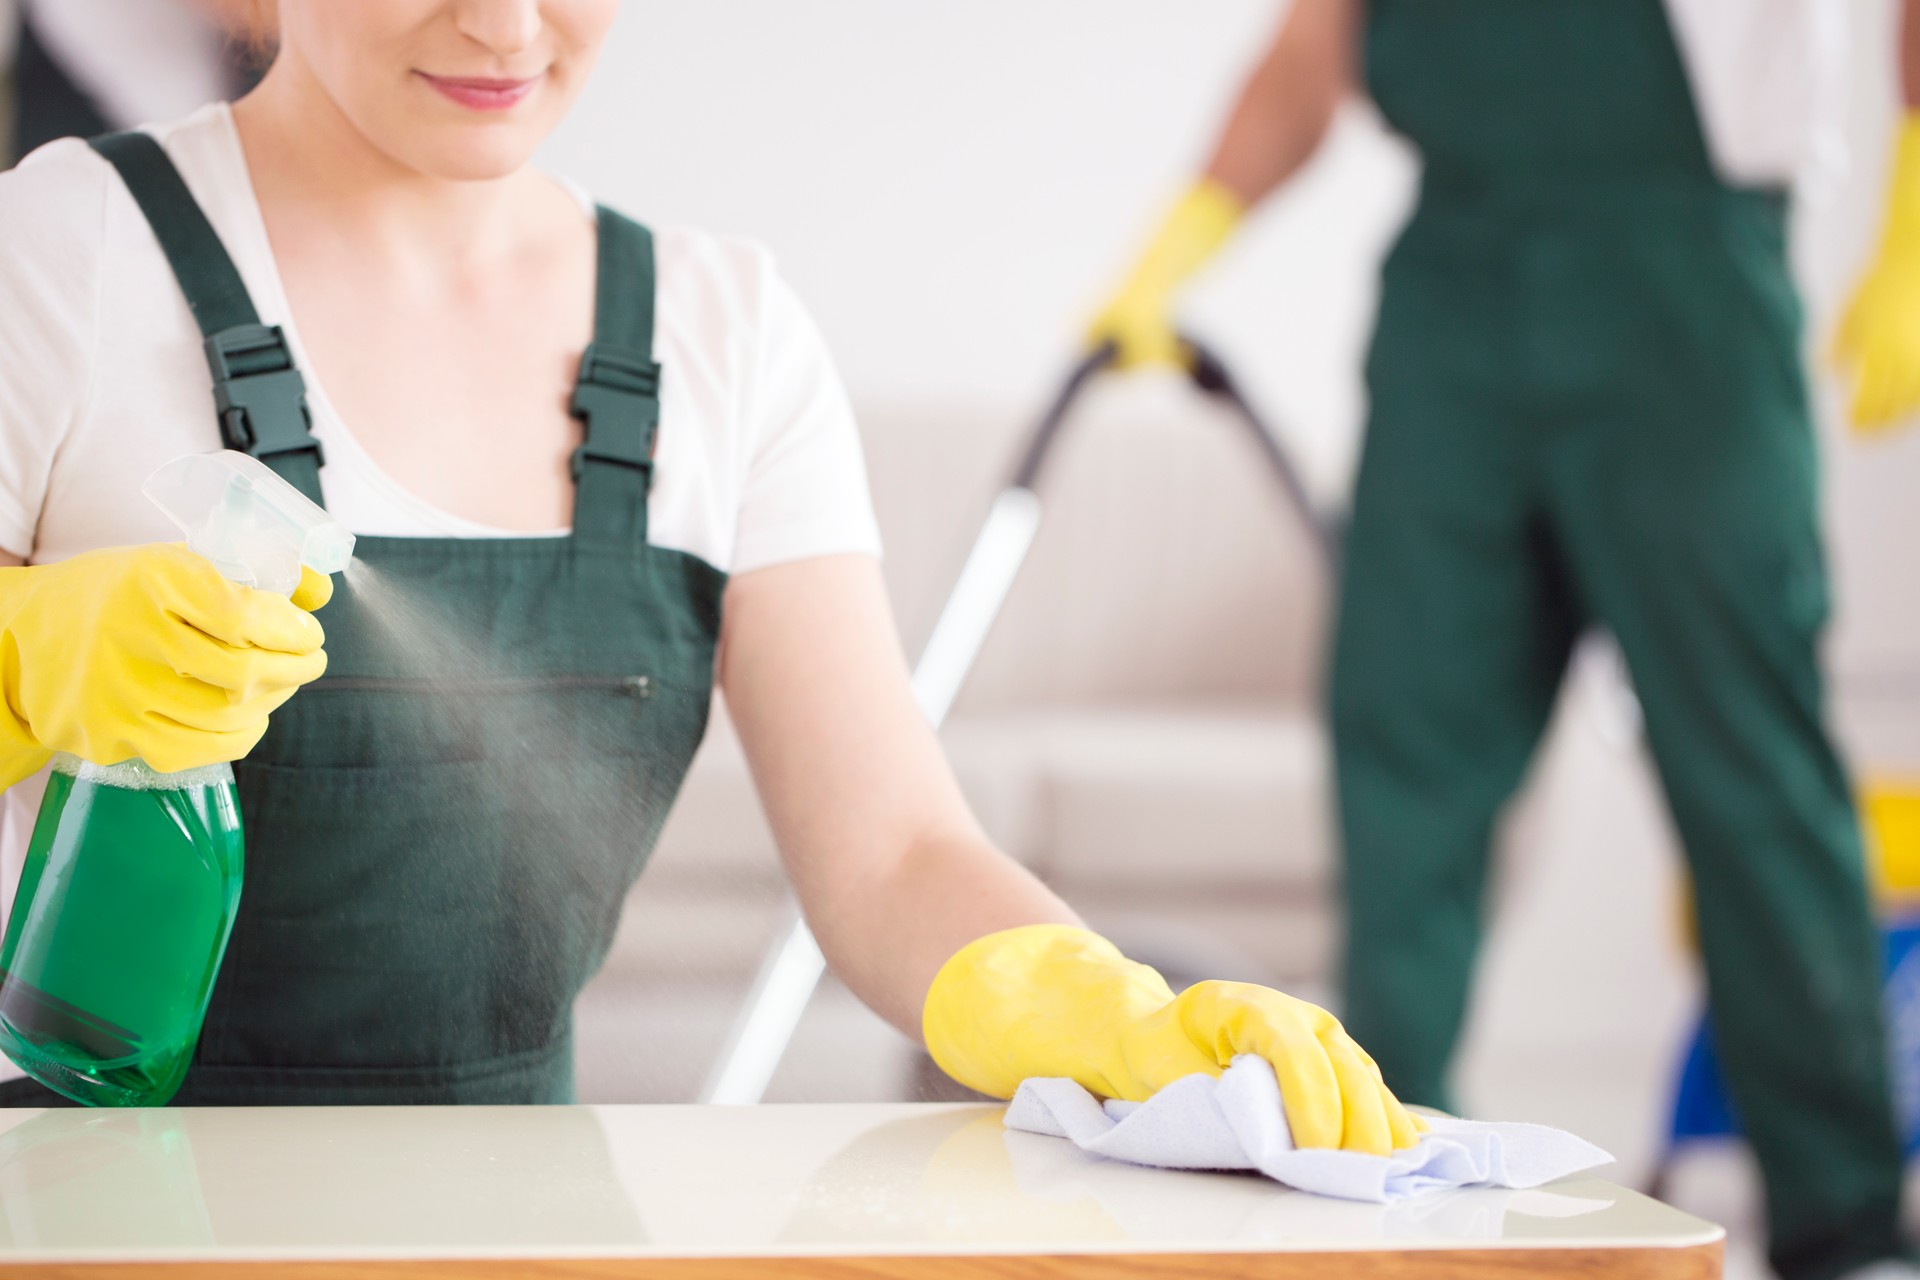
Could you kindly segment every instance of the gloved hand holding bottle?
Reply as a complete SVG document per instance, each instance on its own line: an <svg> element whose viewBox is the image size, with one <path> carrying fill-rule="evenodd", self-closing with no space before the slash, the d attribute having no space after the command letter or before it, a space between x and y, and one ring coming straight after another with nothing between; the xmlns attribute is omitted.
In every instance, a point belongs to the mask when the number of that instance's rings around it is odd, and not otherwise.
<svg viewBox="0 0 1920 1280"><path fill-rule="evenodd" d="M1920 114L1909 114L1902 124L1889 183L1886 218L1880 250L1856 291L1836 335L1833 351L1835 362L1854 371L1855 380L1850 417L1856 431L1866 434L1889 430L1920 409Z"/></svg>
<svg viewBox="0 0 1920 1280"><path fill-rule="evenodd" d="M294 598L233 584L205 559L176 543L100 550L44 566L0 569L0 788L35 772L58 750L102 766L137 758L166 773L242 758L262 736L270 713L326 668L322 628L310 614L331 596L331 578L305 568Z"/></svg>
<svg viewBox="0 0 1920 1280"><path fill-rule="evenodd" d="M1222 182L1204 177L1175 204L1120 290L1105 305L1089 327L1088 344L1095 347L1111 342L1116 349L1116 365L1124 370L1163 364L1183 367L1188 362L1172 323L1171 308L1177 290L1226 243L1244 213L1244 201Z"/></svg>
<svg viewBox="0 0 1920 1280"><path fill-rule="evenodd" d="M1423 1127L1386 1088L1373 1061L1327 1011L1269 988L1246 983L1202 982L1176 997L1157 971L1127 959L1107 940L1082 928L1049 924L1010 929L977 939L950 958L932 982L923 1013L923 1035L934 1060L957 1081L992 1096L1009 1097L1027 1077L1069 1077L1099 1096L1139 1102L1181 1077L1200 1072L1219 1076L1239 1053L1257 1054L1273 1064L1295 1145L1382 1154L1416 1144Z"/></svg>
<svg viewBox="0 0 1920 1280"><path fill-rule="evenodd" d="M107 549L49 565L0 570L0 781L10 785L51 758L51 769L0 950L0 1048L39 1082L84 1105L159 1106L171 1099L184 1082L238 909L245 841L232 762L246 755L265 732L269 715L326 667L321 626L309 615L331 596L330 573L346 568L356 539L342 525L258 459L223 451L177 458L148 477L141 490L186 533L186 544Z"/></svg>

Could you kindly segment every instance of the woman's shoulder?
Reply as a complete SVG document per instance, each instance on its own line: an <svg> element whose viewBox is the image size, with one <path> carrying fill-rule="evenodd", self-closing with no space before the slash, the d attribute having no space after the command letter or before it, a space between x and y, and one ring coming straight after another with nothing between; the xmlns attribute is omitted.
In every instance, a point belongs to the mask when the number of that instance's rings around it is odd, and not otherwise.
<svg viewBox="0 0 1920 1280"><path fill-rule="evenodd" d="M759 345L790 325L789 314L800 306L780 274L774 255L764 244L751 238L676 225L654 227L659 323L663 331L697 334L701 347L712 349L715 343Z"/></svg>
<svg viewBox="0 0 1920 1280"><path fill-rule="evenodd" d="M129 222L108 217L115 203L131 205L131 198L110 162L79 137L50 141L23 158L14 168L0 173L0 240L13 254L25 247L63 247L70 251L93 245L96 252L111 229ZM205 167L199 152L219 143L222 129L228 127L224 104L213 104L178 120L142 127L142 131L161 141L191 184Z"/></svg>
<svg viewBox="0 0 1920 1280"><path fill-rule="evenodd" d="M778 275L773 254L763 243L747 237L670 224L652 228L659 280L662 289L723 295L737 301L746 302L762 297Z"/></svg>
<svg viewBox="0 0 1920 1280"><path fill-rule="evenodd" d="M0 175L0 243L6 244L8 257L56 248L70 252L88 245L97 247L104 233L103 207L113 178L111 167L80 138L65 138L45 144Z"/></svg>

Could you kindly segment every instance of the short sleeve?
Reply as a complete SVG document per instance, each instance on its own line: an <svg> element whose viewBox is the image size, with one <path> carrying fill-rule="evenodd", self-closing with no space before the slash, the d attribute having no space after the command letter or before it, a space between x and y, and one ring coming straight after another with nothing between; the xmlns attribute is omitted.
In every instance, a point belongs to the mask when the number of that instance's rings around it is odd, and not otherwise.
<svg viewBox="0 0 1920 1280"><path fill-rule="evenodd" d="M752 444L742 490L731 569L735 574L794 560L841 553L880 554L880 546L855 419L843 385L816 324L786 283L769 270L750 381L742 400L745 436Z"/></svg>
<svg viewBox="0 0 1920 1280"><path fill-rule="evenodd" d="M30 557L57 452L86 412L98 311L108 170L81 141L67 140L42 148L0 178L0 330L0 549Z"/></svg>

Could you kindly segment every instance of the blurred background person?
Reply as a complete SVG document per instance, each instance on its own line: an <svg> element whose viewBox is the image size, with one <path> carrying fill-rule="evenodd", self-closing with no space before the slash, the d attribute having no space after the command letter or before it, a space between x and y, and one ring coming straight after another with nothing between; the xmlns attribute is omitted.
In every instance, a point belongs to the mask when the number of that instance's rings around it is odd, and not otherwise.
<svg viewBox="0 0 1920 1280"><path fill-rule="evenodd" d="M244 7L233 0L0 0L0 61L11 61L11 96L9 104L10 128L0 136L0 161L9 162L58 137L94 135L149 120L174 118L210 101L228 99L245 91L259 76L254 61L229 34Z"/></svg>
<svg viewBox="0 0 1920 1280"><path fill-rule="evenodd" d="M1183 361L1167 305L1175 289L1226 240L1246 210L1290 178L1318 148L1342 100L1359 84L1425 162L1417 210L1389 258L1367 372L1371 406L1344 553L1330 695L1347 903L1345 1017L1403 1099L1450 1108L1447 1075L1470 991L1494 820L1522 781L1582 632L1603 626L1618 642L1644 706L1645 730L1691 867L1715 1030L1730 1091L1765 1175L1774 1267L1790 1278L1832 1276L1905 1254L1898 1230L1901 1177L1879 1000L1880 962L1848 780L1827 734L1817 647L1829 604L1818 521L1815 434L1800 358L1801 313L1787 261L1787 188L1812 143L1820 25L1839 16L1817 0L1730 7L1683 0L1298 0L1231 111L1204 175L1177 205L1091 333L1130 367ZM1864 422L1892 421L1920 399L1920 166L1903 134L1888 244L1844 330L1841 351L1863 360L1855 413Z"/></svg>

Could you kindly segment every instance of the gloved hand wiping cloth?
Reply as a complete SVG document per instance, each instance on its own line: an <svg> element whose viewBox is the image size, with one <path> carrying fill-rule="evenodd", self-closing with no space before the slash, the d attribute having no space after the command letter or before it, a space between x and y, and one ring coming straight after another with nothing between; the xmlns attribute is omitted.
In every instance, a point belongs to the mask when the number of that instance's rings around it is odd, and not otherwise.
<svg viewBox="0 0 1920 1280"><path fill-rule="evenodd" d="M1273 1067L1296 1145L1380 1154L1415 1145L1422 1129L1382 1081L1376 1065L1327 1011L1269 988L1244 983L1202 982L1176 997L1157 971L1127 959L1109 941L1087 930L1066 925L1032 925L987 935L965 946L945 963L929 990L923 1013L923 1035L934 1060L957 1081L994 1097L1011 1098L1024 1080L1063 1077L1104 1098L1142 1102L1167 1085L1197 1073L1218 1077L1239 1054L1257 1054Z"/></svg>
<svg viewBox="0 0 1920 1280"><path fill-rule="evenodd" d="M1250 1055L1237 1059L1220 1079L1198 1074L1168 1085L1145 1103L1101 1102L1070 1079L1031 1079L1022 1084L1004 1118L1008 1128L1066 1138L1089 1154L1153 1167L1200 1170L1256 1170L1295 1190L1387 1204L1426 1191L1473 1186L1527 1189L1611 1161L1608 1153L1571 1134L1540 1125L1476 1122L1443 1117L1424 1118L1428 1130L1413 1147L1384 1154L1304 1149L1293 1142L1274 1072L1264 1059Z"/></svg>

